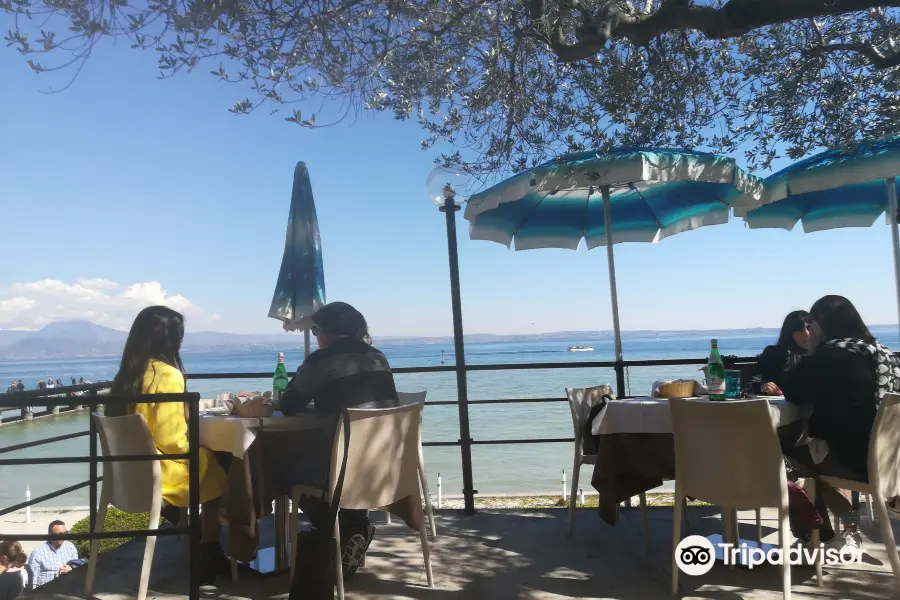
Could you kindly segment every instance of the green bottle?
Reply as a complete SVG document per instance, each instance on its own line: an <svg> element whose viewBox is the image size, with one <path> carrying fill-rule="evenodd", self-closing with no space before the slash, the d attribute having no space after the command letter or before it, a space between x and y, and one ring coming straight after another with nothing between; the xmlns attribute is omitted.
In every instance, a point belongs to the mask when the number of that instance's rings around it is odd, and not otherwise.
<svg viewBox="0 0 900 600"><path fill-rule="evenodd" d="M286 390L289 383L289 377L284 362L284 356L283 352L279 352L278 354L276 370L275 370L273 378L273 401L277 409L280 408L280 402L282 394Z"/></svg>
<svg viewBox="0 0 900 600"><path fill-rule="evenodd" d="M725 367L717 346L717 339L711 339L711 350L708 361L706 375L709 399L715 401L721 401L725 400L726 381L725 376Z"/></svg>

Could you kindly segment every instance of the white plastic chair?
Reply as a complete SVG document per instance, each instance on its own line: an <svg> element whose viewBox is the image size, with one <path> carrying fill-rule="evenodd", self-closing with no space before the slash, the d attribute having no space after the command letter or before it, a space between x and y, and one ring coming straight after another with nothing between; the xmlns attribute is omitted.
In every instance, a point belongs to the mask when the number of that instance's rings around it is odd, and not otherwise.
<svg viewBox="0 0 900 600"><path fill-rule="evenodd" d="M846 489L868 495L867 503L873 507L877 515L888 556L896 582L900 588L900 561L888 511L884 499L900 495L900 394L887 394L881 402L871 433L868 452L868 464L869 482L867 483L826 476L821 477L823 482L835 488Z"/></svg>
<svg viewBox="0 0 900 600"><path fill-rule="evenodd" d="M568 537L572 537L574 533L575 510L579 479L581 466L587 464L592 465L596 464L597 456L583 454L583 435L591 410L591 400L599 401L601 396L606 392L608 386L597 386L590 388L566 388L566 392L573 422L575 443L571 490L570 490ZM647 510L645 493L640 493L639 498L643 521L645 539L648 551L652 550L649 522Z"/></svg>
<svg viewBox="0 0 900 600"><path fill-rule="evenodd" d="M413 505L421 517L420 538L428 586L433 588L433 579L424 513L422 509L419 478L421 421L424 403L416 403L385 409L350 409L350 443L345 476L340 504L340 508L361 510L386 506L410 496L420 499ZM332 455L332 464L328 490L324 495L324 500L329 502L339 473L344 452L344 435L343 420L339 420ZM336 518L334 525L334 536L337 541L336 572L338 599L343 600L344 596L339 522ZM298 527L297 508L293 507L290 528L290 540L296 540ZM297 487L293 493L295 507L301 491L309 493L309 487ZM292 571L296 555L292 553Z"/></svg>
<svg viewBox="0 0 900 600"><path fill-rule="evenodd" d="M421 431L422 425L420 420L419 449L419 462L418 471L423 494L424 494L427 515L429 520L432 537L436 539L436 525L433 513L432 500L429 491L427 477L422 449L422 435ZM398 392L398 397L400 406L404 406L412 404L425 404L427 391L419 392L408 393ZM391 523L391 515L387 511L387 522Z"/></svg>
<svg viewBox="0 0 900 600"><path fill-rule="evenodd" d="M672 571L672 594L677 596L679 571L675 558L675 549L681 539L681 521L684 498L688 496L722 507L724 515L734 508L752 508L777 507L779 512L779 545L786 557L789 542L788 492L784 461L779 441L767 400L712 402L703 400L669 399L673 425L676 466ZM790 600L790 566L786 560L782 567L783 599ZM817 580L821 586L821 562L816 562ZM818 547L818 531L813 531L813 543ZM733 529L737 538L737 529L726 524L726 531Z"/></svg>
<svg viewBox="0 0 900 600"><path fill-rule="evenodd" d="M102 532L108 508L110 504L125 513L149 513L148 530L158 529L162 504L161 473L159 461L109 462L104 464L102 485L94 532ZM103 456L156 454L157 450L143 416L138 414L118 417L107 417L93 414L97 429ZM147 537L138 590L137 600L145 600L156 540L156 536ZM85 584L85 596L91 598L100 544L100 540L92 540Z"/></svg>

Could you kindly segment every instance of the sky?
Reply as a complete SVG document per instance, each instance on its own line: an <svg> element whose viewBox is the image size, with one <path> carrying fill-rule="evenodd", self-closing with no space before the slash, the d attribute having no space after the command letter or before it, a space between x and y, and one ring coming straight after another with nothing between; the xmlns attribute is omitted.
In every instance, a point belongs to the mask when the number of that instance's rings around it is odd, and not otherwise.
<svg viewBox="0 0 900 600"><path fill-rule="evenodd" d="M265 109L248 116L232 116L227 107L249 94L238 85L218 81L203 68L168 80L157 80L156 55L105 42L98 47L73 85L61 94L41 93L65 80L33 73L16 51L0 47L0 227L0 328L38 328L51 321L82 319L125 330L142 307L161 302L185 313L188 329L254 333L278 332L281 324L267 316L283 252L294 165L305 160L311 176L322 239L327 301L347 301L364 312L374 336L433 336L453 333L446 234L443 215L428 201L425 181L437 152L419 149L424 136L415 123L393 121L391 115L366 113L334 127L306 130ZM785 314L831 292L848 296L871 325L898 322L890 233L882 218L872 228L819 232L750 230L734 217L730 223L679 234L655 244L617 244L615 248L621 326L625 330L711 329L779 326ZM457 220L464 329L468 333L522 333L612 329L606 249L513 251L493 242L469 240L468 225L460 215Z"/></svg>

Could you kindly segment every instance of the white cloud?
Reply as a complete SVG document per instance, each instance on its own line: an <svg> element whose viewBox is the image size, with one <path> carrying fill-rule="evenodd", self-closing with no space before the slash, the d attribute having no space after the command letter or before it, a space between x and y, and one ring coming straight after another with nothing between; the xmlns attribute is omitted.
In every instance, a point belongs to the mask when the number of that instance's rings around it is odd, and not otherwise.
<svg viewBox="0 0 900 600"><path fill-rule="evenodd" d="M180 294L169 294L159 282L144 282L123 286L116 282L99 279L82 279L74 283L48 279L30 282L12 283L4 293L0 290L0 329L21 328L37 329L51 322L70 320L88 320L98 324L118 329L127 330L138 311L150 305L165 305L186 315L192 330L218 320L218 315L208 313Z"/></svg>
<svg viewBox="0 0 900 600"><path fill-rule="evenodd" d="M98 278L94 278L92 279L79 279L78 284L85 288L100 291L109 291L117 289L121 286L117 283L108 279Z"/></svg>

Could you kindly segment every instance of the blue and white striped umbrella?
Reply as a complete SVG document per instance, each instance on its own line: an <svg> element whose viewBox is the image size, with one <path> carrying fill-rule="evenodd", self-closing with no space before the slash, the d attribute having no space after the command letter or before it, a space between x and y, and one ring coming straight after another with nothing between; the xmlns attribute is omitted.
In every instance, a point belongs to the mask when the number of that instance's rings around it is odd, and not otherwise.
<svg viewBox="0 0 900 600"><path fill-rule="evenodd" d="M283 258L268 316L282 321L284 329L288 331L304 330L305 334L305 350L309 354L309 317L325 304L324 274L321 243L317 217L309 175L305 163L299 162L295 168L290 210Z"/></svg>
<svg viewBox="0 0 900 600"><path fill-rule="evenodd" d="M797 162L773 174L765 180L761 207L751 210L735 210L736 216L742 216L750 228L778 228L790 230L800 221L806 233L824 230L849 227L870 227L883 213L892 230L899 311L900 307L900 236L897 229L897 194L895 178L900 176L900 135L873 141L864 141L848 148L828 150Z"/></svg>
<svg viewBox="0 0 900 600"><path fill-rule="evenodd" d="M619 148L605 154L589 151L565 155L508 179L468 199L464 215L470 222L470 239L495 241L519 250L543 248L576 249L584 238L588 249L607 245L617 359L622 359L612 244L620 242L655 242L672 235L704 226L728 222L731 207L751 208L759 205L762 181L738 168L734 159L700 152L667 149Z"/></svg>

